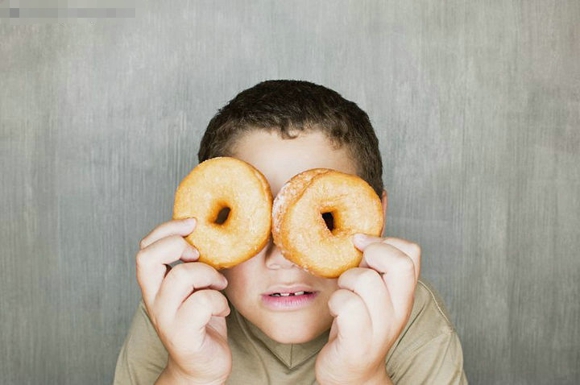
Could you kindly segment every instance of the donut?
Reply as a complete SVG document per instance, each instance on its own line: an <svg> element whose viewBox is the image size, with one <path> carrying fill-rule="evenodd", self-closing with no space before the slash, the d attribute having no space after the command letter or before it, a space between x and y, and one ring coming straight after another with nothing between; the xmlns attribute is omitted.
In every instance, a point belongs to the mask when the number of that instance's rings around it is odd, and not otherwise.
<svg viewBox="0 0 580 385"><path fill-rule="evenodd" d="M317 168L305 171L291 178L282 188L274 200L272 211L272 232L273 240L285 258L313 274L327 278L335 278L348 269L359 265L363 253L355 247L352 241L352 236L357 233L379 236L382 232L384 216L381 201L377 194L367 182L357 176L343 173L334 170Z"/></svg>
<svg viewBox="0 0 580 385"><path fill-rule="evenodd" d="M230 157L217 157L202 162L183 179L176 190L173 211L174 219L196 218L197 222L196 229L185 239L198 250L200 261L219 269L232 267L256 255L269 241L271 228L272 195L268 181L259 171L246 162Z"/></svg>

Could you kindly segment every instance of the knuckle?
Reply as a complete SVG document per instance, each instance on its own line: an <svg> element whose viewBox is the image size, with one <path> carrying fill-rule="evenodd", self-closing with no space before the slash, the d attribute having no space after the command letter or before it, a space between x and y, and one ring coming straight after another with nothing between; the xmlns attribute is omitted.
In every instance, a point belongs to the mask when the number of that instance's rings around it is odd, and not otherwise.
<svg viewBox="0 0 580 385"><path fill-rule="evenodd" d="M136 254L135 258L136 260L136 264L138 268L146 264L147 257L147 253L146 249L140 249Z"/></svg>
<svg viewBox="0 0 580 385"><path fill-rule="evenodd" d="M213 304L215 304L215 297L212 292L211 290L200 290L196 292L192 295L192 296L200 307L205 309L209 309L212 308Z"/></svg>
<svg viewBox="0 0 580 385"><path fill-rule="evenodd" d="M366 285L371 283L380 277L378 272L372 269L363 269L359 274L358 284L367 286Z"/></svg>
<svg viewBox="0 0 580 385"><path fill-rule="evenodd" d="M406 257L404 258L398 258L396 264L396 269L403 272L408 273L414 272L415 268L415 266L413 262L410 258Z"/></svg>
<svg viewBox="0 0 580 385"><path fill-rule="evenodd" d="M418 244L410 242L408 246L409 248L409 252L414 256L420 256L421 254L421 248Z"/></svg>
<svg viewBox="0 0 580 385"><path fill-rule="evenodd" d="M186 268L185 269L184 264L178 264L170 269L166 275L166 279L180 283L188 281L190 281L190 275Z"/></svg>

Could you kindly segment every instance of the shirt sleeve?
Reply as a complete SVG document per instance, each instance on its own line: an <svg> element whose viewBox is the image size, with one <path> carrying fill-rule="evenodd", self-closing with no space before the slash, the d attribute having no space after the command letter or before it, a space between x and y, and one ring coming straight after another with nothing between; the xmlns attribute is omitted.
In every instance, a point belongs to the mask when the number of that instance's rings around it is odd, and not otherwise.
<svg viewBox="0 0 580 385"><path fill-rule="evenodd" d="M167 364L168 355L155 330L150 320L142 300L134 316L129 332L122 347L118 358L115 372L114 385L120 385L137 384L141 385L154 384L157 379Z"/></svg>
<svg viewBox="0 0 580 385"><path fill-rule="evenodd" d="M393 382L398 385L425 384L444 384L463 385L468 383L463 368L463 354L459 338L451 322L441 299L431 287L424 282L420 281L417 287L414 306L409 322L387 357L387 370Z"/></svg>

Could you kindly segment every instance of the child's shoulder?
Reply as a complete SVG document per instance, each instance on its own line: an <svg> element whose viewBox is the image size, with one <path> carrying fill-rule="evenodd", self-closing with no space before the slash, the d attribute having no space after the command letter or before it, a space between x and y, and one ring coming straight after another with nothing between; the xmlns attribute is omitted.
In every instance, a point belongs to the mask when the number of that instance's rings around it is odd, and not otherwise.
<svg viewBox="0 0 580 385"><path fill-rule="evenodd" d="M442 298L432 286L424 280L420 280L417 285L412 313L407 324L387 356L387 370L393 381L405 379L406 383L426 383L426 378L428 383L467 383L463 370L463 359L461 345Z"/></svg>
<svg viewBox="0 0 580 385"><path fill-rule="evenodd" d="M450 332L454 331L454 327L450 319L448 311L443 300L440 295L430 283L422 279L418 283L415 292L415 300L412 313L410 318L414 319L421 315L422 317L426 317L439 328L439 332L444 331Z"/></svg>
<svg viewBox="0 0 580 385"><path fill-rule="evenodd" d="M399 336L398 340L394 345L395 349L390 352L389 356L407 355L434 341L448 338L455 334L455 330L443 301L432 285L421 279L417 285L415 291L415 297L412 311L408 321L404 329Z"/></svg>

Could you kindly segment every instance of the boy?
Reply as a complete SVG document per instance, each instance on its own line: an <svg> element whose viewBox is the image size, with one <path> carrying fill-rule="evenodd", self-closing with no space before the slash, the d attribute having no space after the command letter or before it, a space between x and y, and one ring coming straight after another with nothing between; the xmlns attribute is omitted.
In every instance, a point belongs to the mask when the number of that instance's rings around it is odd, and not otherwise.
<svg viewBox="0 0 580 385"><path fill-rule="evenodd" d="M439 300L430 288L419 280L420 250L417 245L401 239L372 237L361 234L353 236L353 244L364 253L360 267L346 271L337 279L325 279L310 274L284 258L272 242L251 259L221 272L197 261L197 251L182 238L195 230L195 218L161 224L142 240L137 257L137 278L144 297L119 357L115 378L116 384L315 384L466 384L459 340ZM266 81L240 93L215 115L204 134L198 155L200 162L216 156L232 156L250 163L265 175L275 196L286 181L301 171L321 167L358 175L367 181L381 198L385 215L388 201L382 182L382 163L376 136L366 113L332 90L304 81ZM186 262L169 269L168 265L179 260Z"/></svg>

